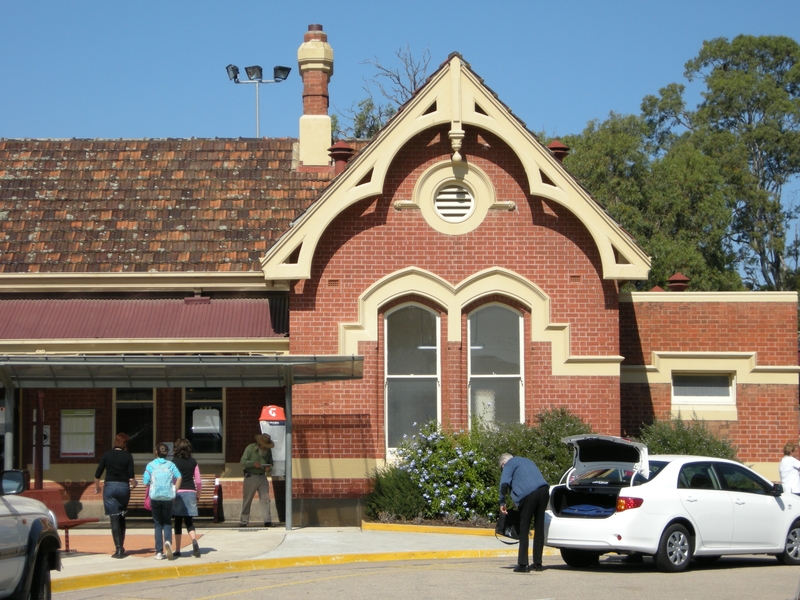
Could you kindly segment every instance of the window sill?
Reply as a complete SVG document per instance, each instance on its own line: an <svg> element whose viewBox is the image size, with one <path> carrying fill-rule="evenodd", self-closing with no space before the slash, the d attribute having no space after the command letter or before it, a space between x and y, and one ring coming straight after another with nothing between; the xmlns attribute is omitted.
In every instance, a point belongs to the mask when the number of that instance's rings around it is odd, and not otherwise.
<svg viewBox="0 0 800 600"><path fill-rule="evenodd" d="M673 404L671 414L673 418L680 418L684 420L695 419L700 419L708 421L734 421L738 420L738 413L736 405L708 404Z"/></svg>

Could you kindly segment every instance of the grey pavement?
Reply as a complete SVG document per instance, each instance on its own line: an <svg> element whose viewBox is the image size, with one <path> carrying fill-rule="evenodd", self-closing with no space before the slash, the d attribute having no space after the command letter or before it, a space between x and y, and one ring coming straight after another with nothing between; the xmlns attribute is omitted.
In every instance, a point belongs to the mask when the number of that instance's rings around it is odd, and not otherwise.
<svg viewBox="0 0 800 600"><path fill-rule="evenodd" d="M135 552L123 559L115 559L104 553L75 552L62 554L62 571L52 572L53 592L91 588L140 581L186 577L240 571L308 565L400 560L507 557L514 563L518 546L502 544L491 530L364 523L362 527L320 527L298 528L289 531L282 527L265 528L251 527L246 528L212 525L205 527L198 525L197 532L200 536L201 557L195 558L186 554L171 561L154 561L151 542L146 546L151 550ZM70 543L73 548L81 548L81 536L110 537L108 529L78 528L70 531ZM143 542L139 536L152 535L152 528L140 527L128 529L128 537L137 536L140 546ZM126 549L131 550L131 544L126 541Z"/></svg>

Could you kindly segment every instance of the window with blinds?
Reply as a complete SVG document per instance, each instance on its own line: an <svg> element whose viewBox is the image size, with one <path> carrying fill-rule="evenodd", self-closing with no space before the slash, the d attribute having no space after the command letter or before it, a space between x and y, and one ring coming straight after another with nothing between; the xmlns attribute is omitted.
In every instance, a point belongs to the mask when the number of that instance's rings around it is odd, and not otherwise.
<svg viewBox="0 0 800 600"><path fill-rule="evenodd" d="M93 457L95 453L95 409L61 409L61 426L60 430L61 452L61 457Z"/></svg>

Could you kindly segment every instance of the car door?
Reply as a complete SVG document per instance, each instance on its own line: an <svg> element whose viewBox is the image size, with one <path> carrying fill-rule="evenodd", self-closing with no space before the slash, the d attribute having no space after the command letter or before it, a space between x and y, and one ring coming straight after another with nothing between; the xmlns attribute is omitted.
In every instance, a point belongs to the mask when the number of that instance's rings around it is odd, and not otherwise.
<svg viewBox="0 0 800 600"><path fill-rule="evenodd" d="M722 486L709 461L684 464L679 473L677 492L683 507L694 523L699 536L698 543L707 548L728 548L731 544L733 533L734 509L729 493Z"/></svg>
<svg viewBox="0 0 800 600"><path fill-rule="evenodd" d="M20 548L21 544L18 521L21 517L6 497L0 497L0 597L4 597L12 592L17 582L22 569L25 556L24 548Z"/></svg>
<svg viewBox="0 0 800 600"><path fill-rule="evenodd" d="M785 503L772 494L772 485L741 465L719 462L714 465L731 498L734 509L734 521L732 547L742 549L751 549L782 548L786 533L785 518Z"/></svg>

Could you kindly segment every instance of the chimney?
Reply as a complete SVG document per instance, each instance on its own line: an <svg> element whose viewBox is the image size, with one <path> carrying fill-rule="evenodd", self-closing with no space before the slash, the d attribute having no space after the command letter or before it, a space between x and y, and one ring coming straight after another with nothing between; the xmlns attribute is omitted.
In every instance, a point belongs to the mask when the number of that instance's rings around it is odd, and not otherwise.
<svg viewBox="0 0 800 600"><path fill-rule="evenodd" d="M337 175L344 171L347 164L355 152L353 148L349 147L346 142L339 140L328 149L328 153L334 162L334 173Z"/></svg>
<svg viewBox="0 0 800 600"><path fill-rule="evenodd" d="M330 160L327 150L331 146L332 126L328 111L329 102L328 87L329 80L333 73L333 50L327 42L327 36L322 29L322 25L311 24L298 51L298 62L300 74L303 80L303 114L300 119L299 128L299 160L303 166L329 166Z"/></svg>
<svg viewBox="0 0 800 600"><path fill-rule="evenodd" d="M687 290L689 286L690 279L681 273L677 272L667 280L669 290L675 292L681 292Z"/></svg>
<svg viewBox="0 0 800 600"><path fill-rule="evenodd" d="M564 158L569 155L570 148L568 147L558 140L554 140L547 146L551 151L557 160L563 163Z"/></svg>

